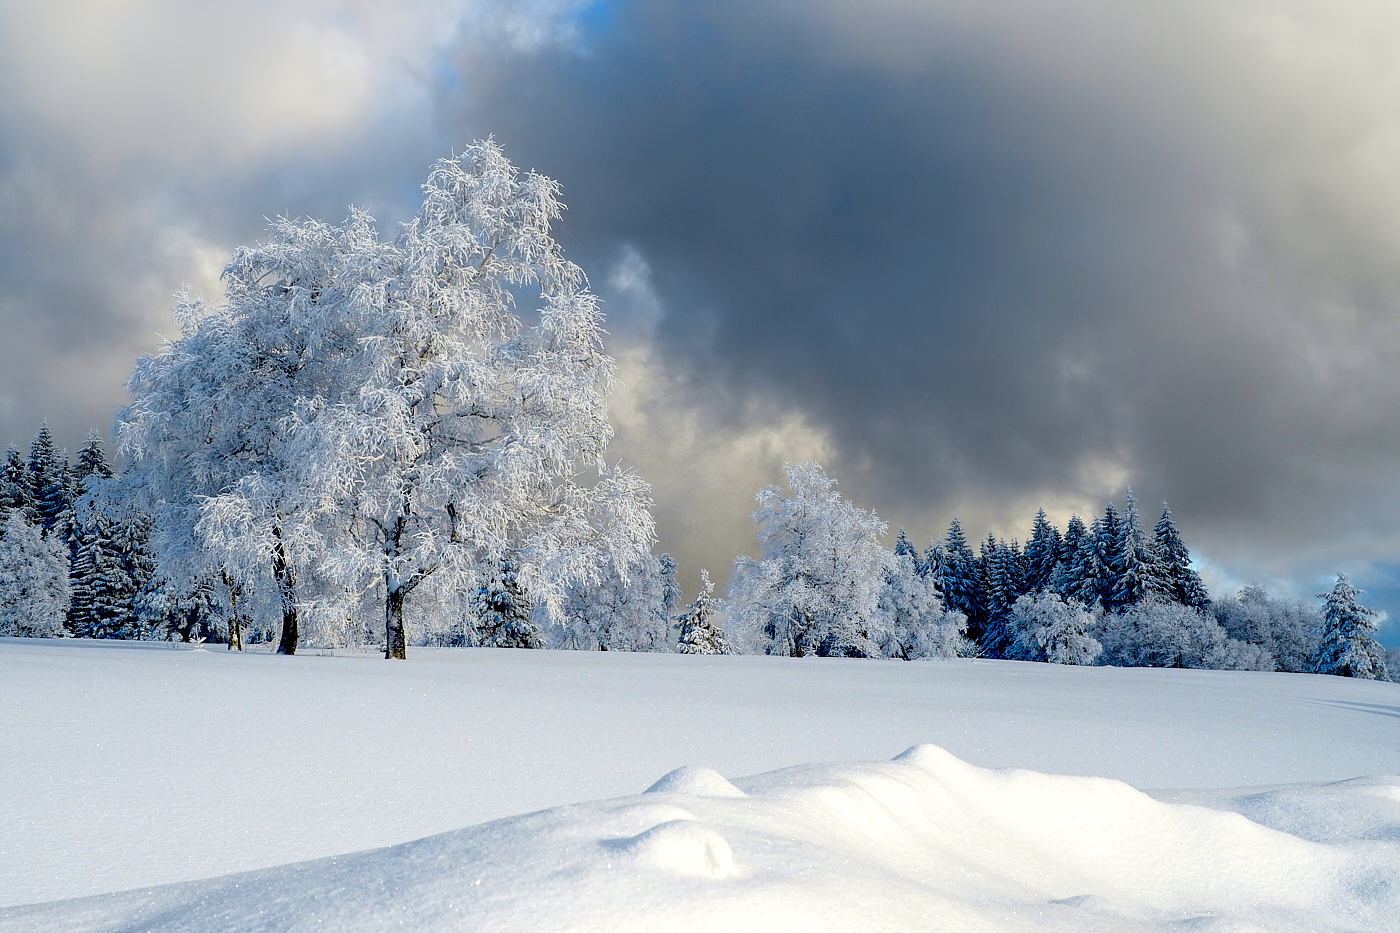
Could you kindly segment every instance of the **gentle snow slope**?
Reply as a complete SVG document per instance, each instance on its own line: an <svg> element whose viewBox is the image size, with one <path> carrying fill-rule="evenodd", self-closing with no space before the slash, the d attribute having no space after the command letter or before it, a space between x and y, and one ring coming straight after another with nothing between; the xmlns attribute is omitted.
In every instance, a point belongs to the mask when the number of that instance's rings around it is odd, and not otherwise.
<svg viewBox="0 0 1400 933"><path fill-rule="evenodd" d="M1233 813L1159 802L1119 781L976 768L926 744L886 764L803 766L731 783L710 769L674 771L644 795L545 811L386 849L204 882L0 911L0 930L365 930L386 928L501 931L632 930L886 931L891 930L1305 930L1400 930L1400 842L1355 841L1327 846L1268 829ZM1364 785L1385 790L1393 815L1400 810L1400 781Z"/></svg>
<svg viewBox="0 0 1400 933"><path fill-rule="evenodd" d="M513 814L636 792L680 764L707 765L731 777L820 760L885 760L913 744L932 742L974 765L1113 777L1143 788L1239 788L1400 774L1400 686L1303 675L1077 668L1010 662L901 662L484 650L417 651L400 664L371 657L274 656L137 644L0 639L0 904L20 904L198 878L403 842ZM1382 837L1399 825L1394 782L1220 793L1198 799L1266 821L1273 813L1299 834L1354 820L1342 835ZM493 834L572 817L529 817L506 830L483 827L406 847L476 845ZM578 809L580 840L615 832L591 821L613 804ZM739 853L743 834L769 831L715 824ZM1311 807L1319 795L1341 801L1334 807ZM501 863L501 872L545 870ZM352 859L399 859L389 852Z"/></svg>

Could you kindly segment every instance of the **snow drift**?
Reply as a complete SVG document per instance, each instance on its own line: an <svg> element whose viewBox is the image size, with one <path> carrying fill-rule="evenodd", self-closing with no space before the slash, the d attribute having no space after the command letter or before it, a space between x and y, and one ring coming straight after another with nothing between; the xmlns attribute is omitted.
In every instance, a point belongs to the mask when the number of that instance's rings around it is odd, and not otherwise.
<svg viewBox="0 0 1400 933"><path fill-rule="evenodd" d="M0 930L358 930L396 926L420 930L564 931L569 930L1112 930L1400 930L1400 778L1251 792L1255 816L1329 826L1327 843L1283 832L1233 813L1182 803L1163 803L1119 781L975 767L932 745L920 745L885 763L801 766L731 782L709 769L687 768L671 773L640 795L543 811L377 850L203 881L0 911ZM1338 833L1331 818L1363 800L1381 817Z"/></svg>

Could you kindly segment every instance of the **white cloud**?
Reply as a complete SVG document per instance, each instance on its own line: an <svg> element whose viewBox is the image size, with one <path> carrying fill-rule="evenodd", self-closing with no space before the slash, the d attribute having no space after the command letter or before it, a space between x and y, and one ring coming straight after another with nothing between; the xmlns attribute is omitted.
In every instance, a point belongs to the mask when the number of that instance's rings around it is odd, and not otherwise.
<svg viewBox="0 0 1400 933"><path fill-rule="evenodd" d="M305 0L295 3L220 3L179 0L75 0L58 3L8 2L0 14L3 57L0 74L6 108L40 122L90 148L98 163L128 157L173 161L210 160L227 168L309 147L326 150L374 123L381 113L416 108L429 120L427 93L440 54L463 29L504 36L519 49L568 39L579 3L410 0L384 4L361 0Z"/></svg>

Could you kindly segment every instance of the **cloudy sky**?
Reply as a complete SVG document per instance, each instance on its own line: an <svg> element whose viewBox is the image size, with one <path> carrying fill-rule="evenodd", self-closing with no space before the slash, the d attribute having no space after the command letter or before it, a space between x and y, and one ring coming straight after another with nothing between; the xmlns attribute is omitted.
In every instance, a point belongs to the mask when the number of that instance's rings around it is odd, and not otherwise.
<svg viewBox="0 0 1400 933"><path fill-rule="evenodd" d="M1217 591L1253 581L1308 596L1344 569L1400 621L1400 5L1379 0L1186 0L1164 5L1092 0L902 0L666 3L460 0L195 3L178 0L0 1L0 442L25 447L43 418L70 449L94 426L107 433L134 359L173 333L170 296L185 283L216 296L222 263L277 213L340 219L351 202L369 209L387 230L410 216L431 160L492 133L514 161L560 180L570 210L555 232L604 297L624 381L613 401L614 456L654 484L661 545L679 558L689 593L703 565L723 579L735 553L754 550L751 497L791 460L821 460L850 497L925 544L957 513L974 536L1024 537L1039 504L1059 520L1098 512L1130 484L1151 515L1165 498Z"/></svg>

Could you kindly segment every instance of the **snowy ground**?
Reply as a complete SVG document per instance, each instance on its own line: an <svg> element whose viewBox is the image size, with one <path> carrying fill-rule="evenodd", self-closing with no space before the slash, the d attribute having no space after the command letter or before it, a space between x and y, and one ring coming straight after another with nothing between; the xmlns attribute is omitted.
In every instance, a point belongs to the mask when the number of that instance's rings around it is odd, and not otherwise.
<svg viewBox="0 0 1400 933"><path fill-rule="evenodd" d="M364 657L275 656L147 645L0 639L0 906L19 905L182 881L162 889L0 911L0 929L350 929L403 921L411 928L530 929L1400 929L1400 777L1400 729L1400 685L1286 674L1067 668L1010 662L895 662L470 650L416 651L405 664ZM638 793L681 765L693 766L651 794Z"/></svg>

